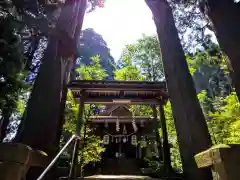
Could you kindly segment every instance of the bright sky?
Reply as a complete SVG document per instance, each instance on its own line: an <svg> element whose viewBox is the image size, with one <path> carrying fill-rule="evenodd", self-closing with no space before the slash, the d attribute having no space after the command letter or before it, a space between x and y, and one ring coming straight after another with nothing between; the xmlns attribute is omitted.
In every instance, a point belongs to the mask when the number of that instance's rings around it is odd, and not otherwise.
<svg viewBox="0 0 240 180"><path fill-rule="evenodd" d="M126 44L134 43L137 39L141 37L143 33L150 35L155 34L155 27L150 10L145 3L144 0L106 0L104 8L100 9L99 8L92 12L87 14L86 15L84 20L83 29L89 28L93 28L96 32L102 35L104 39L107 43L115 60L118 60L121 54L122 50Z"/></svg>

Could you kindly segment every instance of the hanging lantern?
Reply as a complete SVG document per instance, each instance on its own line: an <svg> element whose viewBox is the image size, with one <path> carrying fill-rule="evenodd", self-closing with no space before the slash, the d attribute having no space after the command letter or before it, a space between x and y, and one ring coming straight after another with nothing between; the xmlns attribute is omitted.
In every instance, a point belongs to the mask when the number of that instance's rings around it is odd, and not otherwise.
<svg viewBox="0 0 240 180"><path fill-rule="evenodd" d="M137 145L137 136L136 135L132 135L131 139L132 137L131 142L132 145Z"/></svg>
<svg viewBox="0 0 240 180"><path fill-rule="evenodd" d="M106 144L104 145L109 144L109 135L104 135L103 138L103 144Z"/></svg>
<svg viewBox="0 0 240 180"><path fill-rule="evenodd" d="M127 142L127 138L125 136L123 139L123 143L126 143Z"/></svg>

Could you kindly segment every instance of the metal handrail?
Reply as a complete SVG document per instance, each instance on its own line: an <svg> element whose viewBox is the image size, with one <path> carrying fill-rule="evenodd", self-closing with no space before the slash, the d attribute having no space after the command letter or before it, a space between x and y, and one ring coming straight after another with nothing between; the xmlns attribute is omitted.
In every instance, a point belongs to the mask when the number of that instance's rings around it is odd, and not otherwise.
<svg viewBox="0 0 240 180"><path fill-rule="evenodd" d="M46 174L52 167L56 162L60 156L61 154L62 156L62 154L74 139L80 139L80 137L76 135L73 135L64 146L55 157L46 168L42 173L37 179L38 180L42 180L43 178Z"/></svg>

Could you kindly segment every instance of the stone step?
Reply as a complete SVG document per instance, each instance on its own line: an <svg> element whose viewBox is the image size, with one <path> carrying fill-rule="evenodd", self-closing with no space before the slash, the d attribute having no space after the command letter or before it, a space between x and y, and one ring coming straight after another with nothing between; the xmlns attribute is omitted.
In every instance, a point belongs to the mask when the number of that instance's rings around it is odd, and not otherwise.
<svg viewBox="0 0 240 180"><path fill-rule="evenodd" d="M91 180L97 180L95 179L100 180L154 180L154 179L147 176L142 176L126 175L97 175L93 176L87 177L84 179Z"/></svg>
<svg viewBox="0 0 240 180"><path fill-rule="evenodd" d="M141 171L139 165L139 160L133 159L126 159L122 158L124 159L108 159L104 161L103 162L101 170L101 173L105 175L123 175L121 174L128 175L141 175Z"/></svg>
<svg viewBox="0 0 240 180"><path fill-rule="evenodd" d="M92 176L83 178L71 179L74 180L79 180L83 179L90 180L159 180L157 179L151 178L147 176L142 176L126 175L94 175L96 176ZM67 180L67 178L60 178L62 179L58 179L61 180Z"/></svg>
<svg viewBox="0 0 240 180"><path fill-rule="evenodd" d="M159 179L155 178L147 177L149 176L127 175L96 175L87 177L82 178L78 178L72 179L71 180L82 180L86 179L87 180L184 180L181 178L177 178L177 177L175 178L163 177ZM58 180L69 180L68 178L61 178Z"/></svg>

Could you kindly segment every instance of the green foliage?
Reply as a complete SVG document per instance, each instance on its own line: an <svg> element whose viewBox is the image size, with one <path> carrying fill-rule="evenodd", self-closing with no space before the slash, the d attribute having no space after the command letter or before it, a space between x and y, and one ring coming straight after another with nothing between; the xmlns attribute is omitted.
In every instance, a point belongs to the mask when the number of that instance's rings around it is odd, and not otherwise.
<svg viewBox="0 0 240 180"><path fill-rule="evenodd" d="M187 57L187 61L189 66L190 71L193 76L196 88L199 92L202 90L207 90L207 92L211 97L223 95L222 96L228 95L232 90L231 84L231 80L229 75L227 65L225 60L226 58L222 53L220 50L219 46L211 42L206 43L208 44L205 43L205 48L207 49L201 50L197 50L197 52L192 55L188 55Z"/></svg>
<svg viewBox="0 0 240 180"><path fill-rule="evenodd" d="M143 35L143 37L133 44L127 45L122 54L122 61L119 62L119 67L122 68L115 71L115 80L139 80L156 81L160 81L164 79L164 74L160 49L158 40L156 36L147 36ZM165 108L166 116L167 128L169 136L169 141L172 145L171 151L172 165L175 169L181 169L181 161L177 139L177 137L173 119L172 114L170 103L168 103ZM156 156L156 151L149 157L145 157L148 163L148 168L143 169L145 173L159 173L163 170L162 167L162 162L155 158ZM153 112L151 107L148 105L132 105L130 109L134 115L152 116ZM156 144L156 142L149 139L147 143L149 147L151 144ZM159 127L159 133L162 138L161 130Z"/></svg>
<svg viewBox="0 0 240 180"><path fill-rule="evenodd" d="M118 69L115 70L114 75L115 75L114 78L116 80L144 80L144 77L140 74L140 70L138 69L136 65L133 64L132 59L130 56L124 55L122 58L122 68Z"/></svg>
<svg viewBox="0 0 240 180"><path fill-rule="evenodd" d="M7 108L10 112L16 108L16 104L18 99L18 97L21 91L25 86L23 82L25 75L23 71L24 63L23 49L21 49L20 38L16 33L14 23L9 19L12 19L8 16L0 16L0 47L1 45L0 54L0 109Z"/></svg>
<svg viewBox="0 0 240 180"><path fill-rule="evenodd" d="M113 76L113 72L115 69L115 63L107 44L103 37L92 29L86 29L84 30L83 30L80 36L79 43L78 52L78 61L76 65L76 69L77 68L83 65L87 65L87 66L91 65L92 61L92 57L97 56L99 56L101 67L103 69L111 76Z"/></svg>
<svg viewBox="0 0 240 180"><path fill-rule="evenodd" d="M182 167L181 159L180 154L178 143L176 131L174 123L174 119L173 118L171 106L170 102L168 102L165 106L164 108L165 112L166 121L168 136L169 142L172 146L171 150L170 148L171 154L172 167L181 171Z"/></svg>
<svg viewBox="0 0 240 180"><path fill-rule="evenodd" d="M148 105L141 104L139 105L131 105L130 107L130 111L131 111L133 115L142 116L152 116L153 112L152 114L152 108Z"/></svg>
<svg viewBox="0 0 240 180"><path fill-rule="evenodd" d="M78 118L78 104L76 103L72 94L71 91L68 91L66 104L65 109L64 115L65 121L65 123L63 127L64 131L67 131L72 133L73 134L75 133L77 120Z"/></svg>
<svg viewBox="0 0 240 180"><path fill-rule="evenodd" d="M17 103L17 112L19 113L19 117L22 117L24 113L25 107L25 103L23 99L21 98L20 97Z"/></svg>
<svg viewBox="0 0 240 180"><path fill-rule="evenodd" d="M101 154L104 150L101 145L102 143L101 139L95 135L94 134L94 129L90 128L87 122L88 122L89 116L93 115L93 107L89 105L85 105L84 111L84 115L82 121L81 137L80 142L81 151L79 153L78 159L82 166L83 167L89 163L93 162L97 162L101 160L100 156ZM76 130L76 126L78 119L78 114L79 106L75 101L70 91L69 90L68 94L65 111L65 121L66 121L63 127L64 131L69 133L74 134ZM70 155L66 155L69 156L70 158Z"/></svg>
<svg viewBox="0 0 240 180"><path fill-rule="evenodd" d="M152 176L153 175L157 176L158 178L159 176L164 174L164 166L162 162L158 162L160 161L157 159L149 159L145 158L145 160L146 160L148 164L148 168L143 168L142 171L144 174Z"/></svg>
<svg viewBox="0 0 240 180"><path fill-rule="evenodd" d="M100 61L100 56L95 56L91 58L92 62L92 64L90 65L81 65L81 67L76 70L79 75L78 74L77 79L86 80L102 80L109 75L105 72L105 70L101 68Z"/></svg>
<svg viewBox="0 0 240 180"><path fill-rule="evenodd" d="M212 135L213 139L216 144L222 143L225 144L229 144L240 143L240 104L236 95L236 93L231 93L230 95L225 98L217 98L214 102L215 108L215 112L209 112L208 123L210 132Z"/></svg>
<svg viewBox="0 0 240 180"><path fill-rule="evenodd" d="M3 12L1 8L0 13L0 72L0 112L1 120L0 141L4 139L6 135L9 131L8 126L13 114L18 112L20 95L28 89L28 87L24 80L27 74L24 70L25 58L23 54L23 49L21 41L21 37L17 33L17 26L13 19L13 15ZM22 112L19 113L22 114Z"/></svg>
<svg viewBox="0 0 240 180"><path fill-rule="evenodd" d="M236 96L231 87L231 82L226 62L227 57L223 55L218 46L210 41L204 34L209 24L208 20L201 21L202 16L197 7L196 1L177 1L182 3L175 4L176 0L169 1L173 7L175 19L182 42L185 50L194 49L194 44L200 44L204 48L192 54L188 53L187 60L191 74L192 74L198 91L198 97L202 107L213 140L215 144L219 144L240 143L240 105ZM14 22L19 21L25 26L26 24L30 30L37 23L41 32L48 34L48 25L56 22L56 17L49 18L55 10L59 8L59 0L54 8L50 8L46 1L39 0L31 1L29 5L22 1L12 0L1 4L0 24L0 105L1 115L9 117L14 112L18 112L20 117L23 115L25 102L25 98L20 96L26 88L24 81L26 74L23 70L25 63L21 41L18 30ZM79 50L79 56L80 62L77 67L77 79L88 80L100 80L105 79L108 75L112 76L115 75L115 80L137 80L158 81L164 79L164 74L161 53L158 40L156 36L147 36L145 35L134 44L127 45L123 51L119 69L115 70L115 63L106 42L104 41L102 37L91 29L83 31L81 38L81 42ZM100 155L104 150L101 146L101 142L100 138L94 135L94 130L89 128L87 121L89 116L93 114L93 106L85 105L84 116L82 123L82 127L87 126L85 138L85 144L83 144L84 133L85 129L82 128L82 132L81 145L83 149L79 155L79 159L83 166L91 162L95 162L100 160ZM181 169L181 162L176 132L170 104L169 101L165 107L165 111L169 141L172 145L171 152L172 164L174 168ZM78 110L79 106L75 101L71 93L69 91L66 104L64 131L74 133L78 117ZM152 111L150 107L139 105L137 106L130 106L135 115L151 115ZM149 165L154 171L158 171L162 166L161 162L153 159L149 161ZM99 5L97 0L89 0L90 5L89 11L93 10ZM188 39L182 37L190 30L196 30L196 33L189 33ZM26 15L25 10L31 12L33 16ZM39 9L40 5L42 10Z"/></svg>
<svg viewBox="0 0 240 180"><path fill-rule="evenodd" d="M81 131L81 135L80 146L82 149L79 154L78 159L81 163L82 167L83 167L89 163L101 161L101 154L104 150L105 149L101 146L102 142L101 139L94 134L95 131L89 127L88 121L90 116L95 114L94 113L94 109L98 108L97 107L92 105L85 105L83 118L81 122L82 127ZM63 127L64 131L69 133L74 134L76 129L76 126L78 119L79 104L76 103L71 92L69 90L66 103L65 114L65 123ZM100 80L104 79L107 75L103 69L101 68L99 56L96 56L91 58L92 60L92 64L88 66L89 65L83 65L79 68L77 70L78 74L78 78L82 80Z"/></svg>
<svg viewBox="0 0 240 180"><path fill-rule="evenodd" d="M123 50L122 57L123 61L126 60L133 62L140 71L140 73L144 78L145 80L152 81L159 81L163 79L164 77L163 68L160 49L158 40L156 36L149 36L143 35L141 39L138 39L136 43L125 46L127 47Z"/></svg>
<svg viewBox="0 0 240 180"><path fill-rule="evenodd" d="M121 69L117 69L114 73L115 73L115 80L143 80L143 76L140 75L140 71L135 67L137 66L127 66Z"/></svg>
<svg viewBox="0 0 240 180"><path fill-rule="evenodd" d="M240 123L239 116L240 106L235 93L231 93L232 89L228 69L226 62L226 56L224 56L220 50L219 46L210 41L206 41L202 50L198 50L194 53L187 56L187 60L189 68L195 82L195 85L199 93L198 97L206 119L213 140L215 144L230 143L240 143L239 133ZM134 44L128 45L123 51L122 61L118 65L122 68L115 71L115 75L116 79L127 80L140 80L139 76L142 76L144 80L158 80L163 78L163 74L161 58L154 55L158 53L160 57L160 50L156 47L160 47L154 38L151 42L151 37L145 37L139 40ZM172 166L180 172L182 168L182 166L176 131L170 103L169 101L165 107L165 112L168 134L169 142L172 146L171 151ZM143 106L131 106L133 114L152 115L152 110ZM158 167L153 159L149 159L151 169L155 171ZM156 61L151 61L151 58L155 59ZM159 129L160 137L162 132ZM159 62L159 66L154 63ZM152 48L153 52L149 52Z"/></svg>
<svg viewBox="0 0 240 180"><path fill-rule="evenodd" d="M101 146L102 142L102 140L98 137L88 132L86 137L85 140L85 145L82 151L80 152L79 157L79 161L81 161L83 167L88 164L90 163L99 162L101 160L101 156L100 156L102 152L104 152L105 149ZM82 156L82 160L81 158Z"/></svg>

